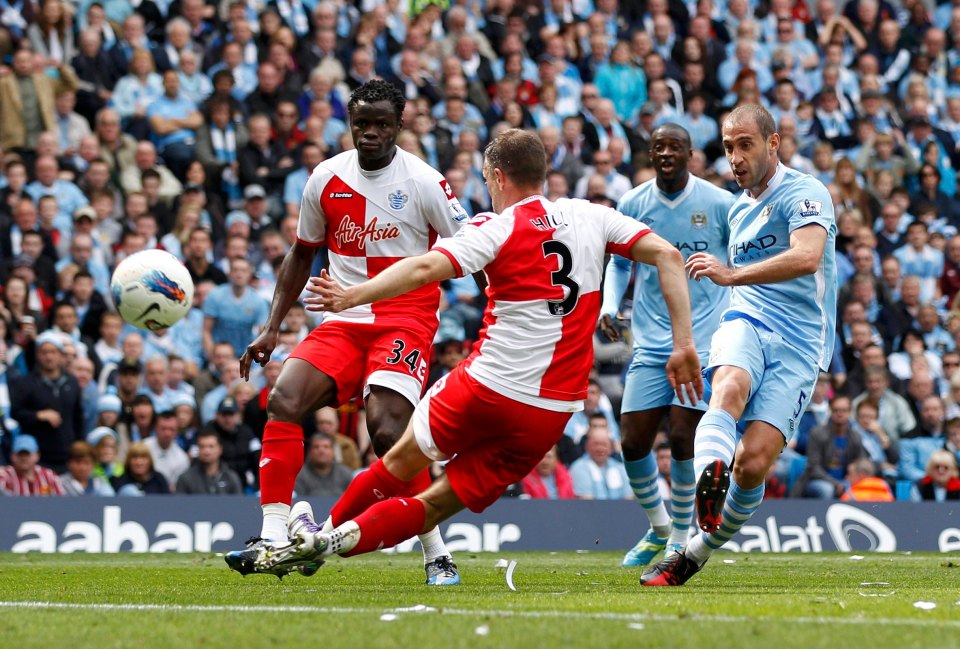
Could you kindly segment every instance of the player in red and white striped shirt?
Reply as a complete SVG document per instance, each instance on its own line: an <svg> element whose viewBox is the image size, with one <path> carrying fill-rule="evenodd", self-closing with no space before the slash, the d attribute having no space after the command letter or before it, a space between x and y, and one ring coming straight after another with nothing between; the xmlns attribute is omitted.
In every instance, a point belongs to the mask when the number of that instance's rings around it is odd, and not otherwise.
<svg viewBox="0 0 960 649"><path fill-rule="evenodd" d="M698 400L703 391L699 360L693 341L687 284L680 252L641 223L613 210L578 200L549 201L539 194L546 174L546 155L538 136L522 130L509 130L493 139L485 154L484 175L497 214L480 215L454 237L440 240L430 253L400 262L370 281L346 289L327 275L311 280L308 308L336 312L399 295L427 283L484 270L489 281L485 327L470 357L437 383L419 405L402 439L380 460L353 481L339 502L363 513L337 527L315 525L298 502L291 512L290 543L272 547L257 559L267 567L294 557L350 556L393 545L444 520L465 507L479 513L501 496L506 486L522 479L560 438L570 414L582 407L593 357L592 338L598 322L604 253L614 253L657 266L672 322L675 347L665 370L680 399ZM432 461L449 459L444 475L416 497L397 497L409 492L409 481Z"/></svg>
<svg viewBox="0 0 960 649"><path fill-rule="evenodd" d="M468 217L443 176L426 163L396 146L396 135L402 127L403 95L390 84L376 79L355 90L348 103L351 132L356 147L321 163L313 170L304 191L296 241L281 267L267 326L241 357L241 374L247 379L252 362L266 365L277 342L279 326L306 284L318 246L327 246L330 275L348 287L378 275L398 260L426 253L438 237L452 235ZM438 325L439 285L434 281L404 295L329 315L290 354L268 399L260 467L263 525L259 536L265 541L285 540L294 482L303 462L303 417L321 406L342 404L361 395L365 400L367 425L375 452L381 457L400 438L423 391L432 343ZM437 529L421 535L428 584L447 585L459 584L459 575ZM253 563L259 542L245 549L230 552L224 557L229 566L244 575L259 571ZM414 495L431 483L425 470L414 480L409 495ZM335 509L330 512L336 521L350 519L354 512ZM317 566L299 566L305 575Z"/></svg>
<svg viewBox="0 0 960 649"><path fill-rule="evenodd" d="M11 466L0 467L0 492L16 496L57 496L65 494L61 481L55 472L38 464L40 459L39 448L37 441L33 436L26 434L20 434L14 440L11 452Z"/></svg>

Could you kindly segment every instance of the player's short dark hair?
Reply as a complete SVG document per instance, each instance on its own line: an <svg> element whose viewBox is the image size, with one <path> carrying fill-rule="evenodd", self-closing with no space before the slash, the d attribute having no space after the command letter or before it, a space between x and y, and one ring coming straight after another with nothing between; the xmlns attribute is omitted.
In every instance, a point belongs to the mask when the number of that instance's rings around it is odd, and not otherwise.
<svg viewBox="0 0 960 649"><path fill-rule="evenodd" d="M351 94L347 106L348 112L353 112L359 102L373 103L381 101L388 101L393 104L395 114L398 122L401 118L406 104L405 96L391 83L378 79L373 79L360 86Z"/></svg>
<svg viewBox="0 0 960 649"><path fill-rule="evenodd" d="M141 173L141 182L149 178L153 178L159 181L162 179L158 171L152 168L149 169L145 170Z"/></svg>
<svg viewBox="0 0 960 649"><path fill-rule="evenodd" d="M725 123L732 123L747 119L751 120L758 128L763 139L767 140L772 134L776 132L776 126L772 116L767 110L760 105L756 104L745 104L735 107L726 118Z"/></svg>
<svg viewBox="0 0 960 649"><path fill-rule="evenodd" d="M661 130L664 134L669 133L679 137L684 142L688 149L692 149L692 142L688 131L680 125L670 122L668 122L656 127L651 135L651 143L657 132Z"/></svg>
<svg viewBox="0 0 960 649"><path fill-rule="evenodd" d="M157 413L155 418L158 420L161 419L176 419L176 413L172 409L168 409Z"/></svg>
<svg viewBox="0 0 960 649"><path fill-rule="evenodd" d="M88 270L84 269L79 269L74 275L74 283L78 279L87 279L94 280L93 276Z"/></svg>
<svg viewBox="0 0 960 649"><path fill-rule="evenodd" d="M545 181L547 168L546 153L542 142L537 134L519 129L509 129L494 137L485 150L485 164L492 168L498 168L517 186L526 188L541 187Z"/></svg>

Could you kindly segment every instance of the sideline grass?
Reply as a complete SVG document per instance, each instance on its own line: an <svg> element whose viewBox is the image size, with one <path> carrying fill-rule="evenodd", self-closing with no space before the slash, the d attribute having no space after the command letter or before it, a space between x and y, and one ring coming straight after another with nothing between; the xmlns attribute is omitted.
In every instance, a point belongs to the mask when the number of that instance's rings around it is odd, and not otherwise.
<svg viewBox="0 0 960 649"><path fill-rule="evenodd" d="M686 587L667 589L640 588L638 571L618 568L619 553L482 553L456 556L465 582L461 587L434 589L425 586L417 555L370 555L347 560L333 559L312 579L293 574L282 581L266 576L241 577L227 569L221 558L210 555L0 555L0 634L6 646L21 648L58 646L107 648L238 647L315 646L324 647L418 647L441 649L460 647L649 647L763 647L767 649L830 647L960 649L960 559L946 555L918 554L868 555L857 561L844 554L718 555ZM502 558L518 560L514 578L518 593L508 590L503 569L494 566ZM913 606L918 601L933 602L937 608L924 611ZM49 603L45 607L25 605L25 601ZM381 621L383 614L397 616L394 621ZM889 586L867 585L863 582L888 582ZM402 611L420 605L427 611Z"/></svg>

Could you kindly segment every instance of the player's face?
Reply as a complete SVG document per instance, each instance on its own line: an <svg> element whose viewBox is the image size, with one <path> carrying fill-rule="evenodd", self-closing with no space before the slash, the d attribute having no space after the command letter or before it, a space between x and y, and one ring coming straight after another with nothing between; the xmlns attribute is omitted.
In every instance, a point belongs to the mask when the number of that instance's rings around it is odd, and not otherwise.
<svg viewBox="0 0 960 649"><path fill-rule="evenodd" d="M779 147L779 135L775 133L765 140L752 119L742 119L737 121L729 121L724 124L722 132L722 141L725 153L739 187L749 190L755 195L764 188L775 168L777 151Z"/></svg>
<svg viewBox="0 0 960 649"><path fill-rule="evenodd" d="M353 142L357 150L361 167L367 170L381 169L391 162L395 153L396 136L402 124L395 113L393 104L386 100L371 103L361 102L355 105L350 113L350 123Z"/></svg>
<svg viewBox="0 0 960 649"><path fill-rule="evenodd" d="M651 141L650 150L651 161L657 174L658 180L667 185L673 185L687 174L687 166L691 152L687 141L678 133L664 129L657 129L654 133Z"/></svg>

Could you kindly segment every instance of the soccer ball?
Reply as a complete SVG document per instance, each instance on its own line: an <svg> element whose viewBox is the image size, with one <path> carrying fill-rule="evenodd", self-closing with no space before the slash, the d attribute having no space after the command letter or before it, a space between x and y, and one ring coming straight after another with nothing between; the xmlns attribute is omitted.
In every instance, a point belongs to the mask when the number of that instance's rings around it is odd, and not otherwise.
<svg viewBox="0 0 960 649"><path fill-rule="evenodd" d="M138 252L123 260L114 271L111 281L111 292L114 304L122 319L136 327L152 331L170 327L186 315L192 304L194 286L188 270L176 257L165 251L155 249Z"/></svg>

